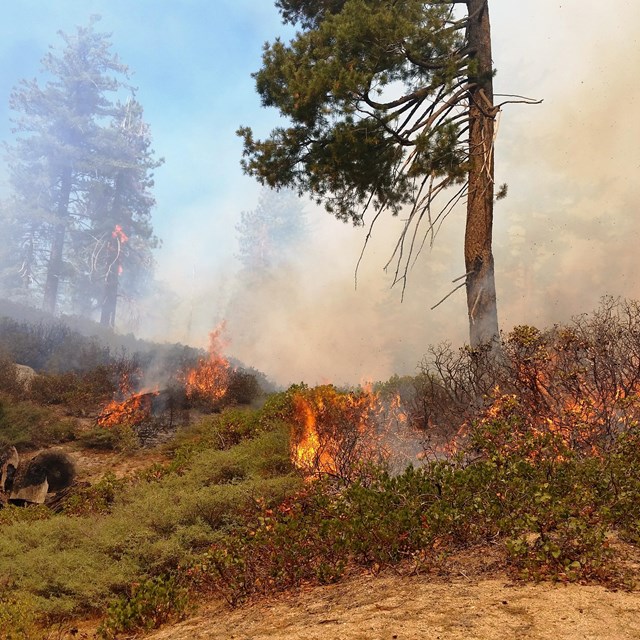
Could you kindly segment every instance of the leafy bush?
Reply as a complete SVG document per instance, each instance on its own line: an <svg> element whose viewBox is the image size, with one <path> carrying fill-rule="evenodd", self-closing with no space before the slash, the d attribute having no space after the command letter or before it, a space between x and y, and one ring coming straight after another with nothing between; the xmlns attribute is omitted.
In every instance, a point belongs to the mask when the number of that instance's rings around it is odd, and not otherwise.
<svg viewBox="0 0 640 640"><path fill-rule="evenodd" d="M83 432L78 438L79 444L85 448L90 449L112 451L129 452L138 449L140 445L139 440L133 428L127 424L121 424L108 429L101 427L97 427L89 431Z"/></svg>
<svg viewBox="0 0 640 640"><path fill-rule="evenodd" d="M13 445L20 450L37 448L74 440L78 433L78 426L75 420L66 418L61 420L50 408L42 407L27 401L15 401L9 398L0 396L0 446Z"/></svg>
<svg viewBox="0 0 640 640"><path fill-rule="evenodd" d="M117 638L118 633L140 631L149 631L167 622L182 619L187 609L188 597L186 589L178 584L174 576L160 576L132 586L131 594L121 598L110 605L105 619L98 630L99 636L108 640Z"/></svg>

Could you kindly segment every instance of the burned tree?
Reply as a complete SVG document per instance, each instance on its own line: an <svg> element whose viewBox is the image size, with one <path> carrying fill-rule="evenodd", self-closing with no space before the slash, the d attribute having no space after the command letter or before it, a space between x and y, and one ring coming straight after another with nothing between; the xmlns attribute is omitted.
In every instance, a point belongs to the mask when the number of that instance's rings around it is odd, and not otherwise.
<svg viewBox="0 0 640 640"><path fill-rule="evenodd" d="M493 100L490 26L487 0L432 1L344 0L277 0L284 22L299 25L302 29L288 45L279 40L265 46L262 67L254 76L264 106L276 106L292 125L275 129L266 140L255 140L251 128L243 127L238 132L244 139L244 171L272 187L289 186L310 194L339 219L363 225L365 213L372 212L372 227L384 210L396 215L406 211L406 220L389 264L404 292L409 268L424 246L433 240L441 224L459 202L466 200L465 271L460 287L466 286L471 346L493 343L498 333L492 238L494 190L494 121L500 108Z"/></svg>

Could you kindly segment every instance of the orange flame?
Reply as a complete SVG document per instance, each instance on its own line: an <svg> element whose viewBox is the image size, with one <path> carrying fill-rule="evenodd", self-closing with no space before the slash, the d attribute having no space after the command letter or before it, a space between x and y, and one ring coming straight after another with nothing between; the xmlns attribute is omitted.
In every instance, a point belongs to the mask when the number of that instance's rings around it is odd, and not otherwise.
<svg viewBox="0 0 640 640"><path fill-rule="evenodd" d="M198 397L212 401L221 400L226 394L229 386L231 369L229 362L222 354L224 343L222 337L225 327L224 321L209 334L209 343L208 356L199 360L196 367L187 372L185 382L187 397Z"/></svg>
<svg viewBox="0 0 640 640"><path fill-rule="evenodd" d="M97 419L97 426L109 429L121 425L136 426L147 420L151 417L153 397L158 395L158 391L137 393L122 401L113 400L105 406Z"/></svg>
<svg viewBox="0 0 640 640"><path fill-rule="evenodd" d="M377 393L370 389L346 392L338 391L333 385L324 385L311 389L305 388L295 392L292 399L294 429L291 440L291 458L294 464L309 475L328 474L343 477L348 476L359 467L368 463L394 463L402 456L407 462L416 456L406 455L406 443L402 440L416 439L416 434L407 425L406 415L400 408L399 397L384 402Z"/></svg>
<svg viewBox="0 0 640 640"><path fill-rule="evenodd" d="M112 232L112 237L118 240L121 244L125 244L128 240L128 236L124 232L122 226L116 223L114 230Z"/></svg>

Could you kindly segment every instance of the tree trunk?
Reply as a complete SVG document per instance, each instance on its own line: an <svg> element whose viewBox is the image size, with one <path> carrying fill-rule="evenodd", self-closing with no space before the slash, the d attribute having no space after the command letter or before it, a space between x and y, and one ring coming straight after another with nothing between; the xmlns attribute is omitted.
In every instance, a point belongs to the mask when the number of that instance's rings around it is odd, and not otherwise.
<svg viewBox="0 0 640 640"><path fill-rule="evenodd" d="M47 274L43 298L43 309L53 315L55 311L58 295L59 285L62 274L63 262L63 253L66 231L67 219L69 214L68 210L71 190L71 180L72 172L70 167L65 167L62 172L58 203L56 214L57 221L53 233L53 237L47 269Z"/></svg>
<svg viewBox="0 0 640 640"><path fill-rule="evenodd" d="M115 328L115 321L119 280L120 260L118 257L115 262L111 265L106 277L103 302L102 301L100 324L111 328Z"/></svg>
<svg viewBox="0 0 640 640"><path fill-rule="evenodd" d="M101 313L100 324L111 328L115 328L115 322L120 273L122 271L120 238L116 236L117 232L114 230L107 254L108 260L103 299L101 307ZM122 209L122 192L124 188L122 173L117 173L114 183L114 195L111 213L111 218L116 221L121 219L123 214Z"/></svg>
<svg viewBox="0 0 640 640"><path fill-rule="evenodd" d="M465 264L467 276L466 285L471 347L475 348L496 342L499 335L492 240L494 189L494 123L496 112L493 102L491 39L488 4L487 0L469 0L467 4L469 17L468 42L472 55L472 66L469 78L471 84L469 122L469 150L470 160L465 245Z"/></svg>

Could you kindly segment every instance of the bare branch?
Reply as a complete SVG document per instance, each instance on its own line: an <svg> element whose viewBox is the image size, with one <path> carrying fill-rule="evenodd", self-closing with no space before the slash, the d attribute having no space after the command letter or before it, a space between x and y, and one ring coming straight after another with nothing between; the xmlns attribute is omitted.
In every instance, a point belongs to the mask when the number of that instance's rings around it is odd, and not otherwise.
<svg viewBox="0 0 640 640"><path fill-rule="evenodd" d="M433 310L436 308L445 301L458 290L463 287L466 286L466 281L456 287L437 303L433 306L432 305L431 310Z"/></svg>

